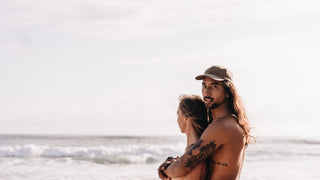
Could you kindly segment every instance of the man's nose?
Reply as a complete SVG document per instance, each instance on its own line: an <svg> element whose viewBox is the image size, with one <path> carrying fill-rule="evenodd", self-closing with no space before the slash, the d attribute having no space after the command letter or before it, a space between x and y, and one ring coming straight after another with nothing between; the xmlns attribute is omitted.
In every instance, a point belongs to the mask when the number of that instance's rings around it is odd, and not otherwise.
<svg viewBox="0 0 320 180"><path fill-rule="evenodd" d="M206 96L210 96L211 94L211 88L209 87L205 87L207 88L204 88L203 94Z"/></svg>

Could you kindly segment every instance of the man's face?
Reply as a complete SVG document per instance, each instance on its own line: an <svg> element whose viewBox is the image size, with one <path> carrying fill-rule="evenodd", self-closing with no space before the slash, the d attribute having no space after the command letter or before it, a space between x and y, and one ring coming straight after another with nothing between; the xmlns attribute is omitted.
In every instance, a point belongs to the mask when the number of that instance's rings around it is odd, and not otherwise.
<svg viewBox="0 0 320 180"><path fill-rule="evenodd" d="M225 91L223 85L221 81L217 81L211 78L207 77L205 77L202 82L202 91L203 99L205 103L207 109L213 109L219 106L224 103L225 103L226 97Z"/></svg>

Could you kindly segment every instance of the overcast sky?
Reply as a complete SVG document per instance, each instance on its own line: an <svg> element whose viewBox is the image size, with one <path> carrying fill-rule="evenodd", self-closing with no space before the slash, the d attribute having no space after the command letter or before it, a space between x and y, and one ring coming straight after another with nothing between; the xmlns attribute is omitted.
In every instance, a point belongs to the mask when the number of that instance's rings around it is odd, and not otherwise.
<svg viewBox="0 0 320 180"><path fill-rule="evenodd" d="M222 0L175 0L51 0L1 0L0 8L0 134L88 134L111 135L176 135L180 134L176 121L176 112L179 94L201 94L201 82L194 79L196 75L201 74L207 68L215 64L227 66L233 73L236 86L245 104L256 136L319 136L320 116L318 108L320 99L319 71L320 23L320 2L315 0Z"/></svg>

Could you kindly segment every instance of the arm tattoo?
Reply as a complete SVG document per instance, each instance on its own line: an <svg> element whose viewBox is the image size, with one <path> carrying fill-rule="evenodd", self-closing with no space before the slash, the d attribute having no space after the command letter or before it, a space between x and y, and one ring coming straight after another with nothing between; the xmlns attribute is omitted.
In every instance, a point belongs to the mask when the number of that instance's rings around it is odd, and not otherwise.
<svg viewBox="0 0 320 180"><path fill-rule="evenodd" d="M224 166L224 167L228 167L228 165L229 164L218 161L214 161L214 160L211 162L215 165Z"/></svg>
<svg viewBox="0 0 320 180"><path fill-rule="evenodd" d="M203 141L204 140L200 139L193 145L193 147L188 150L187 153L188 154L191 156L192 156L192 150L196 149L196 148L200 147L200 146Z"/></svg>
<svg viewBox="0 0 320 180"><path fill-rule="evenodd" d="M185 167L189 168L190 166L191 168L193 167L205 159L210 156L211 153L215 150L216 146L215 141L211 141L211 142L201 147L200 146L203 141L204 140L199 139L199 141L189 150L188 150L187 154L191 155L191 156L187 161L185 164ZM196 155L192 155L192 151L200 147L200 152Z"/></svg>
<svg viewBox="0 0 320 180"><path fill-rule="evenodd" d="M177 160L170 164L164 172L167 175L174 178L177 177L183 176L187 174L197 165L202 162L207 158L213 153L217 146L214 140L206 144L202 145L204 141L204 140L200 139L190 148L189 148L185 154Z"/></svg>

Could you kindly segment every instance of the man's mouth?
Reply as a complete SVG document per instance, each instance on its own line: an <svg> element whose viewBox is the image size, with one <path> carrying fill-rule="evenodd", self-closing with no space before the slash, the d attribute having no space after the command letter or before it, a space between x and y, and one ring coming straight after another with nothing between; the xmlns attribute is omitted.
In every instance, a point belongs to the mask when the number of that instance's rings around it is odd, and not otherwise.
<svg viewBox="0 0 320 180"><path fill-rule="evenodd" d="M205 103L208 104L212 102L213 100L213 98L209 97L205 97L203 98Z"/></svg>

